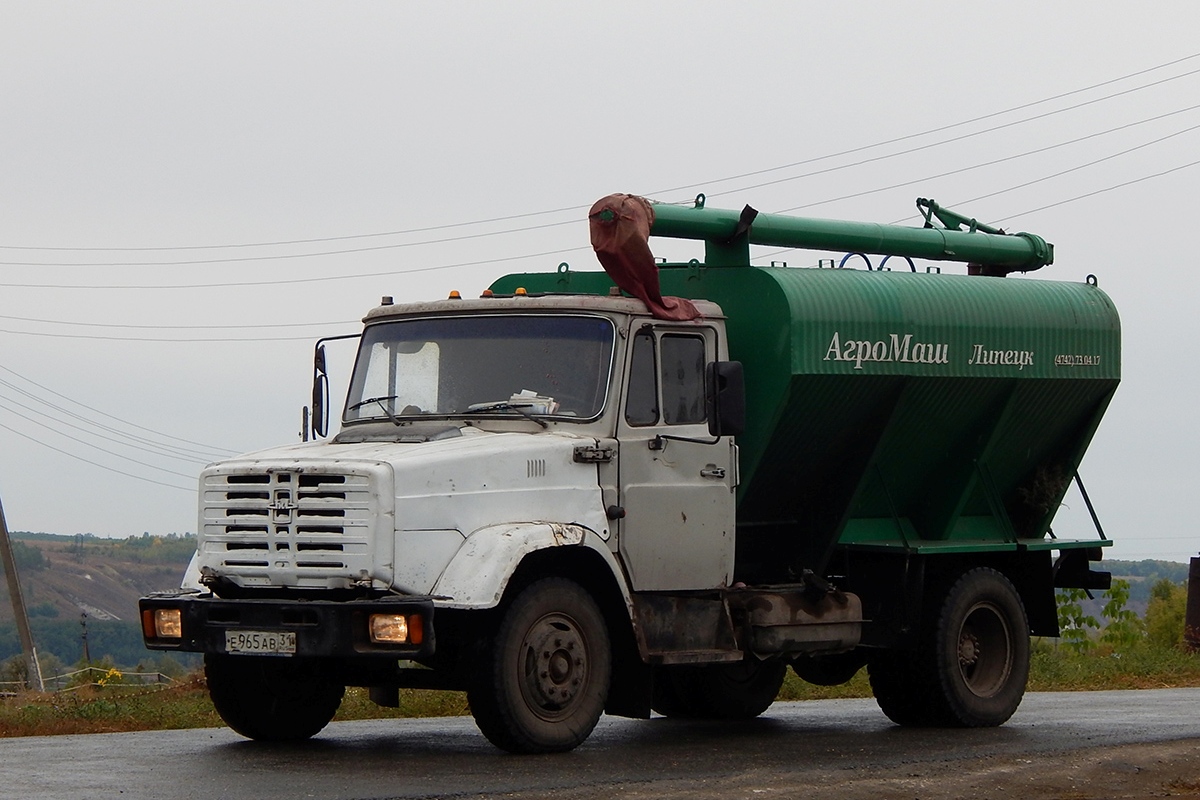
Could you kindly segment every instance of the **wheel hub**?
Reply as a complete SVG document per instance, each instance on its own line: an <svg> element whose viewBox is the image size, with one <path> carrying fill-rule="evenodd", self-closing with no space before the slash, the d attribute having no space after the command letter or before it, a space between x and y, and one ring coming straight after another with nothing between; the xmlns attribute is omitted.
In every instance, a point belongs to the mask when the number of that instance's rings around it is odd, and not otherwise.
<svg viewBox="0 0 1200 800"><path fill-rule="evenodd" d="M977 663L980 656L980 643L978 637L971 633L965 633L960 637L959 650L959 661L962 666L971 666Z"/></svg>
<svg viewBox="0 0 1200 800"><path fill-rule="evenodd" d="M1005 686L1013 667L1013 640L1007 621L994 604L986 602L980 602L970 609L960 630L957 655L961 674L967 690L978 697L992 697Z"/></svg>
<svg viewBox="0 0 1200 800"><path fill-rule="evenodd" d="M572 620L561 615L553 615L544 618L532 626L525 638L525 687L535 705L546 711L556 711L570 705L584 685L587 672L586 649L584 641Z"/></svg>

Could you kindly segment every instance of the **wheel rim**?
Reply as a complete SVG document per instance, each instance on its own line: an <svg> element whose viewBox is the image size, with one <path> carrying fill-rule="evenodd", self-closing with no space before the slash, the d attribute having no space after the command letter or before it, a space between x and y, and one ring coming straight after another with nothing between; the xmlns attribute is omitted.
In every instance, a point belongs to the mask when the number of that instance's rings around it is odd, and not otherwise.
<svg viewBox="0 0 1200 800"><path fill-rule="evenodd" d="M562 613L552 613L539 618L529 629L523 639L520 652L521 677L520 688L527 707L544 720L557 721L569 716L588 682L589 671L587 642L574 618Z"/></svg>
<svg viewBox="0 0 1200 800"><path fill-rule="evenodd" d="M957 648L957 657L961 676L967 688L975 695L981 697L991 697L1001 691L1006 684L1012 671L1014 659L1012 633L1006 617L997 606L989 602L981 602L972 607L966 616L960 630Z"/></svg>

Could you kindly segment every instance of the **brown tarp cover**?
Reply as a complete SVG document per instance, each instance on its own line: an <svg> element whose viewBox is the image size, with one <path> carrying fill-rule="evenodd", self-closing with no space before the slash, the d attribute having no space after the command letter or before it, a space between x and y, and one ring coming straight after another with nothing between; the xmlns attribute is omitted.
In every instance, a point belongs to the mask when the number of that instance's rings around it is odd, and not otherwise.
<svg viewBox="0 0 1200 800"><path fill-rule="evenodd" d="M607 273L621 290L642 300L656 318L672 320L690 320L701 316L696 307L687 299L661 296L657 265L648 244L650 230L654 220L653 206L644 198L627 194L613 194L595 202L589 213L590 238L598 259Z"/></svg>

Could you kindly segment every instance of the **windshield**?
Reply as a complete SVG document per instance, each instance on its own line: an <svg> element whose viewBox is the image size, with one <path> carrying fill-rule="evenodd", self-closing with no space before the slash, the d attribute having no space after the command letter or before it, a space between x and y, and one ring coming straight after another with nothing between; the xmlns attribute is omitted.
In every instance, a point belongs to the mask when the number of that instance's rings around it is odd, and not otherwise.
<svg viewBox="0 0 1200 800"><path fill-rule="evenodd" d="M598 417L603 407L612 368L614 327L603 317L531 316L475 316L416 319L371 325L364 332L343 418L344 422L432 415L510 414L520 416L555 416L581 419Z"/></svg>

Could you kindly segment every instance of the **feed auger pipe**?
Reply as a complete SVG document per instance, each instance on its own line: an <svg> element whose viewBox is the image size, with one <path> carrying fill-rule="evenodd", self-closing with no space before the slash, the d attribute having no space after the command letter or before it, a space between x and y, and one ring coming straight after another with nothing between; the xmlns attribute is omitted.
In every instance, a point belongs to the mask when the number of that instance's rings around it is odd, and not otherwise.
<svg viewBox="0 0 1200 800"><path fill-rule="evenodd" d="M909 257L938 261L965 262L973 266L972 273L1001 277L1013 271L1033 271L1053 262L1053 245L1034 233L1007 234L943 208L931 200L917 199L917 204L926 220L924 228L872 223L814 219L760 213L748 206L739 211L705 208L702 194L694 207L655 204L651 236L706 241L706 263L713 266L749 264L749 244L783 247ZM942 227L934 226L934 217Z"/></svg>

